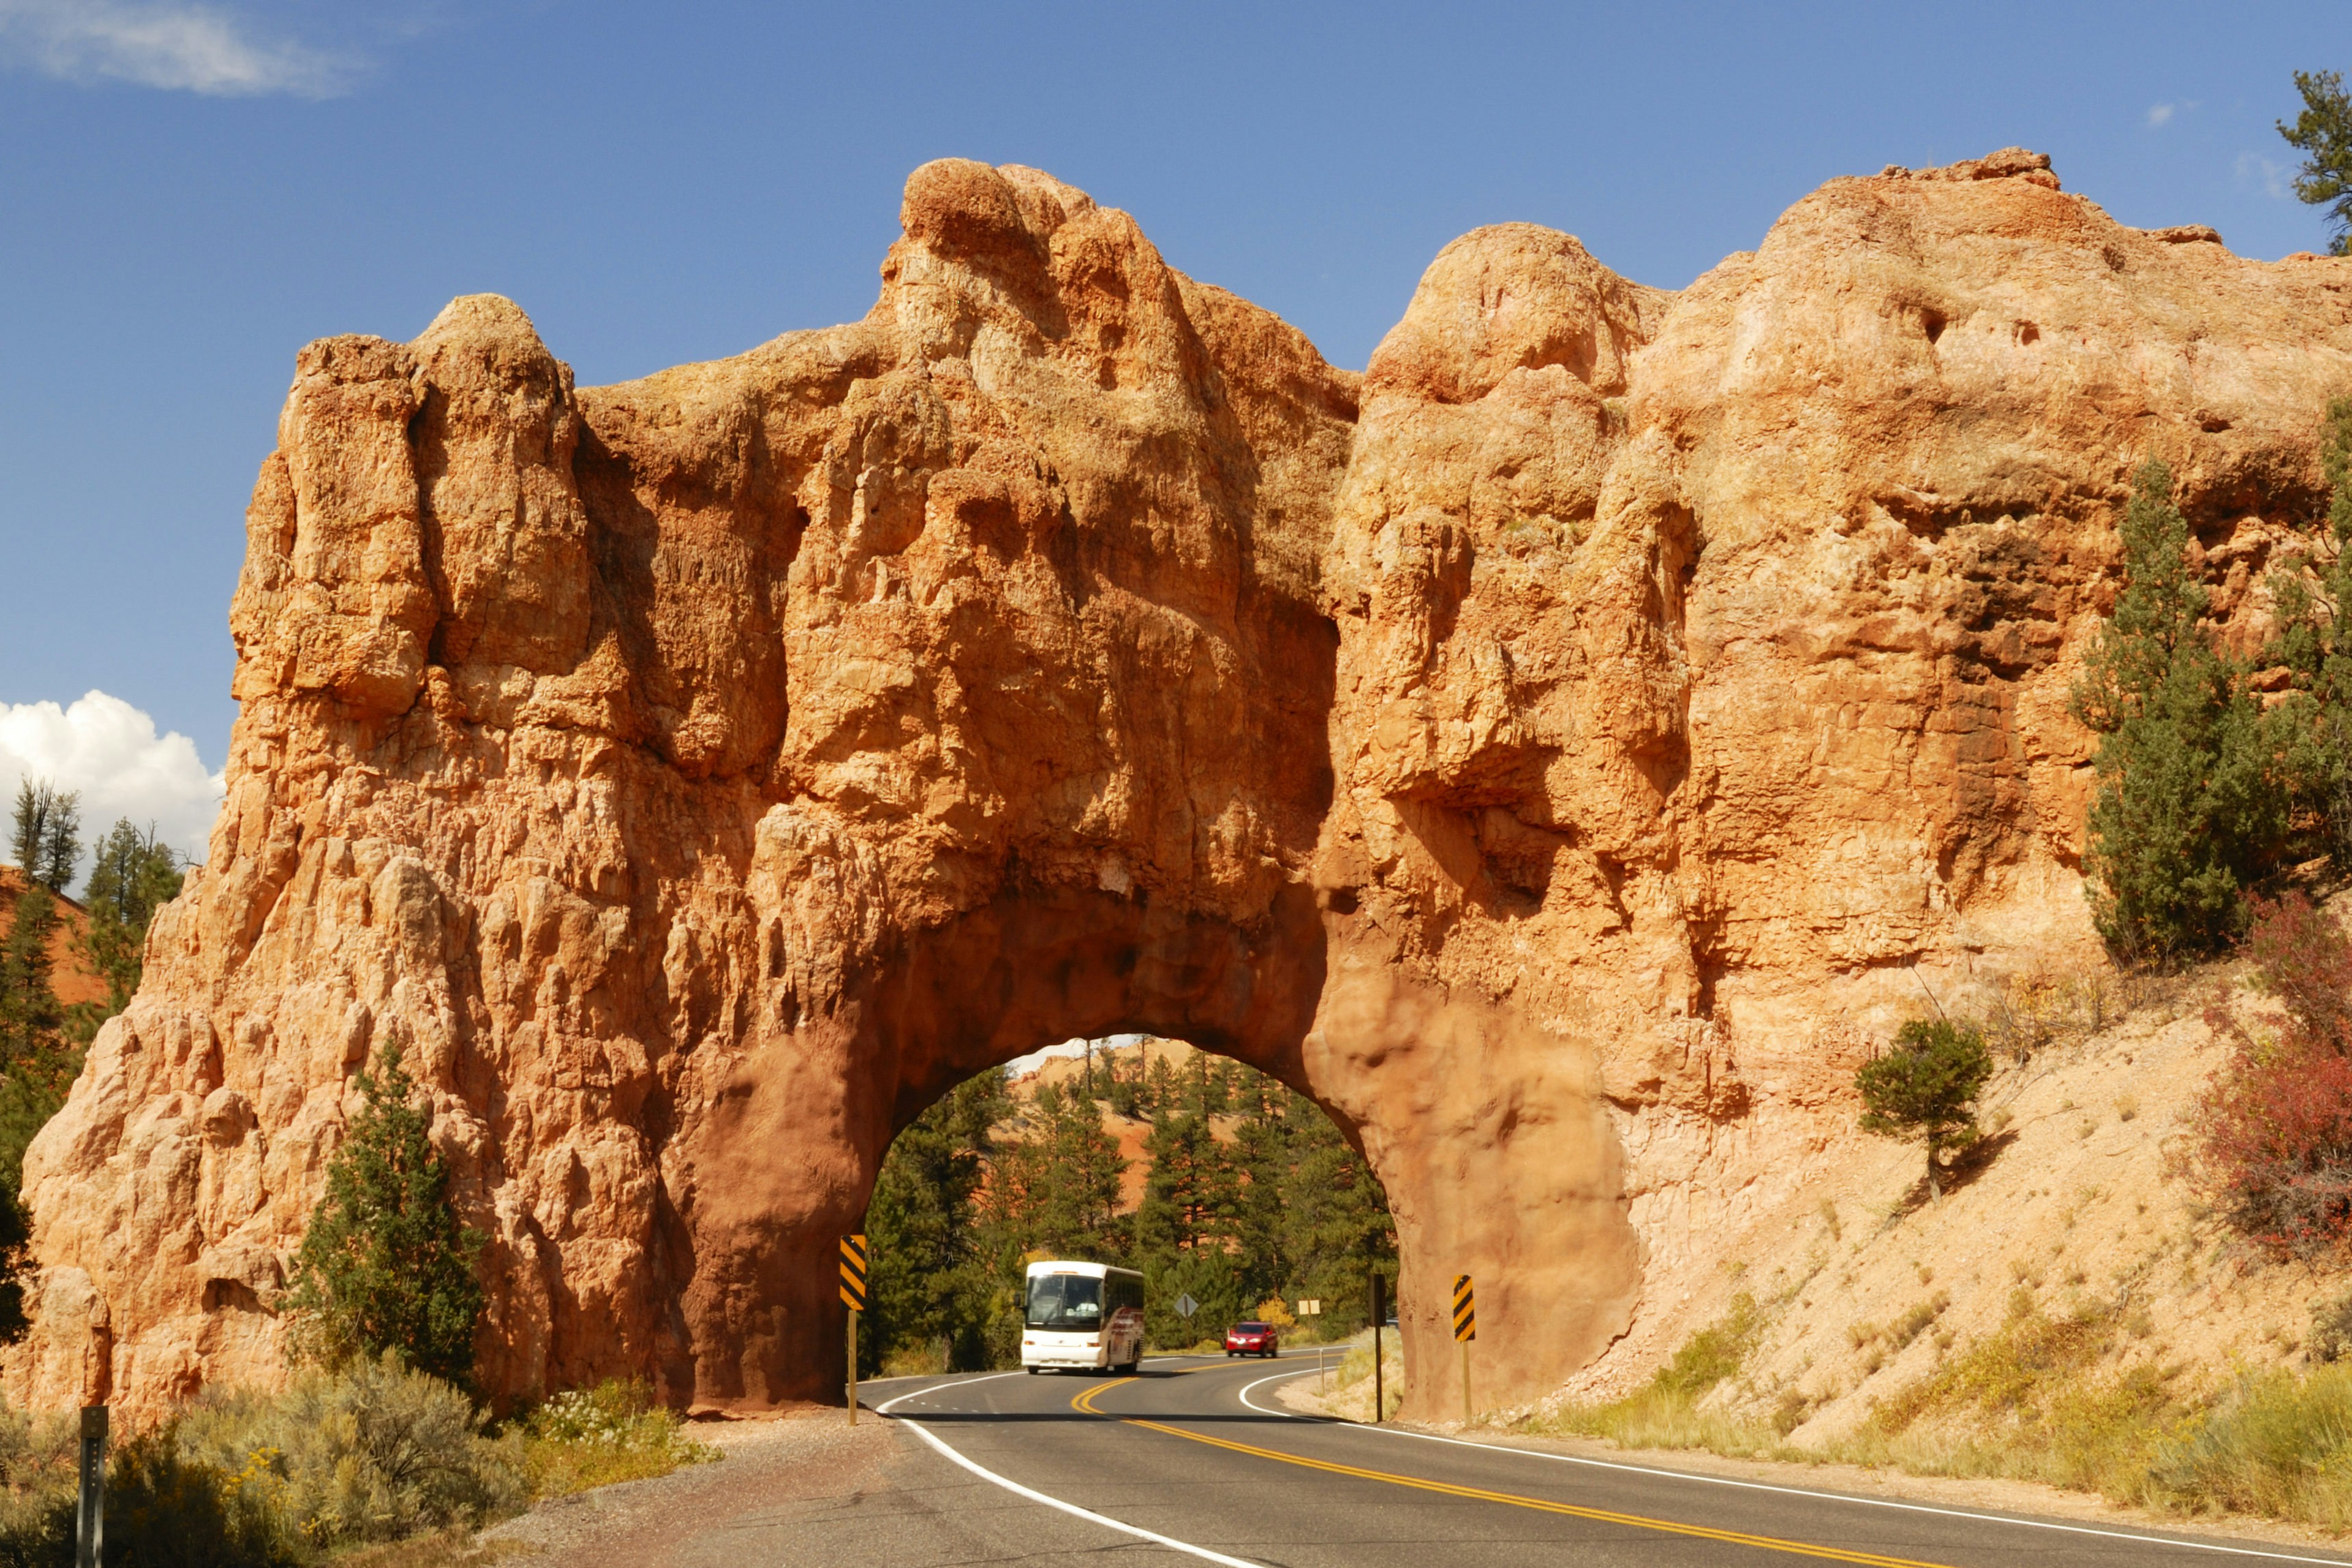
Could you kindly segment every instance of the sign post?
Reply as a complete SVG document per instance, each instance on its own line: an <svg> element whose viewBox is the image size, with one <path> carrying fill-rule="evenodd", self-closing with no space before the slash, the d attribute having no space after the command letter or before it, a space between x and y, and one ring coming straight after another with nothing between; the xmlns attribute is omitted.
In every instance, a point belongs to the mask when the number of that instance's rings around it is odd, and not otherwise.
<svg viewBox="0 0 2352 1568"><path fill-rule="evenodd" d="M1381 1424L1384 1412L1382 1343L1385 1318L1385 1279L1375 1270L1370 1277L1370 1312L1372 1322L1372 1351L1375 1395L1373 1409L1373 1424Z"/></svg>
<svg viewBox="0 0 2352 1568"><path fill-rule="evenodd" d="M1470 1344L1475 1335L1475 1293L1471 1276L1465 1274L1456 1277L1454 1287L1453 1316L1454 1337L1461 1345L1464 1421L1465 1428L1472 1424L1473 1415Z"/></svg>
<svg viewBox="0 0 2352 1568"><path fill-rule="evenodd" d="M104 1405L84 1406L80 1412L79 1488L77 1519L77 1568L99 1568L102 1561L103 1484L110 1411Z"/></svg>
<svg viewBox="0 0 2352 1568"><path fill-rule="evenodd" d="M857 1408L857 1336L859 1317L867 1301L867 1245L865 1234L844 1236L840 1240L840 1297L847 1310L846 1395L848 1424L855 1426Z"/></svg>
<svg viewBox="0 0 2352 1568"><path fill-rule="evenodd" d="M1322 1315L1325 1303L1319 1299L1302 1300L1298 1302L1296 1316L1302 1318ZM1324 1389L1326 1381L1326 1361L1327 1342L1318 1339L1318 1393Z"/></svg>

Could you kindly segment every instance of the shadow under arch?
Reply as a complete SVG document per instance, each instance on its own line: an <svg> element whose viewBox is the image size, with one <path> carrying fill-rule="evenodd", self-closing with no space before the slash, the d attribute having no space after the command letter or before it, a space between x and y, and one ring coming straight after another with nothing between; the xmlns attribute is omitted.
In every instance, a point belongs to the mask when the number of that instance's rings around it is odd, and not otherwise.
<svg viewBox="0 0 2352 1568"><path fill-rule="evenodd" d="M1360 1148L1316 1103L1237 1059L1146 1031L1123 1031L1102 1040L1067 1041L963 1079L894 1137L860 1227L869 1240L872 1295L857 1337L861 1376L881 1376L893 1357L912 1353L926 1370L971 1372L1015 1367L1023 1324L1009 1311L1028 1258L1071 1258L1135 1268L1146 1275L1146 1349L1160 1352L1214 1339L1231 1323L1287 1312L1287 1302L1316 1297L1319 1312L1284 1336L1355 1331L1369 1321L1371 1275L1395 1279L1393 1230L1384 1191ZM1180 1319L1172 1304L1188 1291L1199 1300L1197 1314Z"/></svg>
<svg viewBox="0 0 2352 1568"><path fill-rule="evenodd" d="M1509 1008L1436 993L1376 950L1356 916L1318 908L1312 889L1288 883L1249 926L1111 892L1011 889L982 908L916 937L785 1041L750 1057L679 1155L693 1197L686 1220L693 1266L661 1368L665 1394L704 1409L756 1408L793 1400L838 1401L846 1328L835 1287L837 1237L857 1229L892 1139L959 1082L1052 1041L1133 1031L1176 1038L1255 1068L1315 1101L1367 1161L1396 1220L1405 1415L1442 1416L1460 1408L1459 1363L1448 1351L1451 1279L1466 1271L1479 1280L1480 1338L1475 1383L1481 1409L1519 1403L1549 1391L1623 1331L1639 1289L1639 1256L1622 1197L1622 1160L1590 1048L1536 1027Z"/></svg>

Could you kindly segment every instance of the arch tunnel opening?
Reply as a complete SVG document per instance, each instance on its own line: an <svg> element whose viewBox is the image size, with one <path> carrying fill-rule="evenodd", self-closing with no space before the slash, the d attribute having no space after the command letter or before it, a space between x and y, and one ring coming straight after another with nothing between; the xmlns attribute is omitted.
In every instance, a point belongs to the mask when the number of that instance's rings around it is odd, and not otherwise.
<svg viewBox="0 0 2352 1568"><path fill-rule="evenodd" d="M1021 1364L1024 1266L1049 1258L1137 1268L1144 1275L1146 1350L1219 1349L1234 1321L1272 1321L1286 1343L1336 1343L1360 1337L1370 1322L1370 1279L1377 1273L1392 1301L1398 1268L1396 1228L1385 1192L1365 1155L1317 1102L1248 1064L1162 1037L1137 1034L1067 1043L979 1073L955 1086L900 1130L881 1163L863 1222L870 1256L868 1306L858 1341L861 1377L1008 1369Z"/></svg>

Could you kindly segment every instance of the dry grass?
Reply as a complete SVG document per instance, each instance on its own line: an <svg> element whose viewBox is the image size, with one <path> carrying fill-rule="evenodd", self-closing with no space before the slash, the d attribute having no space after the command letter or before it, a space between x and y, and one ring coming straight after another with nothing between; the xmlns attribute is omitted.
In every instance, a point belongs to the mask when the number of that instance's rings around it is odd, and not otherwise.
<svg viewBox="0 0 2352 1568"><path fill-rule="evenodd" d="M1644 1387L1624 1398L1599 1405L1570 1405L1520 1423L1520 1430L1599 1437L1626 1447L1695 1448L1739 1457L1775 1458L1784 1447L1780 1431L1707 1402L1708 1394L1737 1375L1765 1327L1765 1312L1747 1292L1736 1296L1726 1317L1694 1334ZM1868 1334L1857 1345L1884 1333L1873 1325L1855 1325Z"/></svg>
<svg viewBox="0 0 2352 1568"><path fill-rule="evenodd" d="M2337 1532L2352 1530L2352 1361L2302 1374L2282 1370L2244 1377L2216 1398L2180 1391L2179 1369L2150 1360L2118 1361L2123 1337L2141 1333L2130 1315L2102 1308L2052 1317L2021 1287L2006 1324L1950 1356L1951 1337L1937 1334L1937 1365L1879 1404L1859 1429L1822 1444L1793 1445L1785 1440L1822 1398L1782 1388L1769 1423L1747 1415L1740 1402L1710 1395L1735 1379L1762 1325L1762 1314L1743 1296L1727 1318L1693 1336L1642 1391L1609 1404L1570 1406L1520 1423L1522 1431L1599 1437L1624 1447L1700 1449L1736 1458L1885 1466L1920 1475L2027 1479L2103 1495L2117 1501L2189 1514L2235 1512L2284 1520ZM1874 1358L1921 1336L1948 1304L1940 1291L1886 1325L1853 1324L1848 1340Z"/></svg>
<svg viewBox="0 0 2352 1568"><path fill-rule="evenodd" d="M1336 1408L1346 1409L1346 1396L1351 1390L1357 1397L1354 1402L1361 1406L1360 1418L1370 1417L1372 1363L1370 1330L1362 1331L1348 1342L1348 1349L1332 1368L1330 1385ZM1393 1417L1402 1406L1404 1380L1401 1337L1394 1330L1381 1334L1381 1358L1383 1370L1385 1417Z"/></svg>

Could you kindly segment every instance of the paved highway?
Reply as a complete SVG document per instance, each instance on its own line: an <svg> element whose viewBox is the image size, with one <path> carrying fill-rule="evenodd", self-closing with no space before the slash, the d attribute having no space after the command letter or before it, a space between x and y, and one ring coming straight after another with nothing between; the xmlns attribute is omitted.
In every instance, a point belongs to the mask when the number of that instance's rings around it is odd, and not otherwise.
<svg viewBox="0 0 2352 1568"><path fill-rule="evenodd" d="M1295 1415L1272 1398L1276 1381L1313 1373L1297 1363L1150 1360L1138 1377L1001 1374L899 1381L866 1391L868 1405L898 1421L968 1485L929 1484L924 1533L968 1533L962 1549L937 1560L1063 1562L1100 1553L1296 1568L1365 1568L1580 1563L1600 1568L1713 1568L1805 1559L1889 1568L2115 1567L2121 1564L2352 1563L2352 1555L2106 1528L1732 1480L1455 1441ZM932 1560L932 1552L839 1557L839 1562ZM893 1531L908 1548L913 1519L900 1511Z"/></svg>

